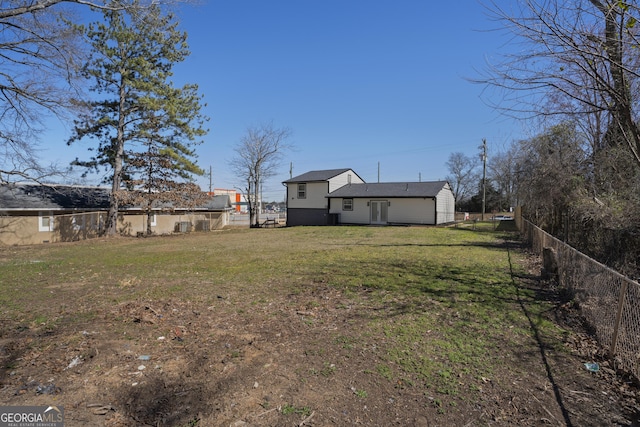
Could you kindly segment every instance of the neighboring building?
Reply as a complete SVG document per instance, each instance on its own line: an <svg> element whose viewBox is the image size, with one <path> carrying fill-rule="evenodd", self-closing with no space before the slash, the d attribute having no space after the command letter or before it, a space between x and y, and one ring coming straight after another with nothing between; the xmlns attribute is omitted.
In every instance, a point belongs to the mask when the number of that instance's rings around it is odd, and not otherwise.
<svg viewBox="0 0 640 427"><path fill-rule="evenodd" d="M236 213L247 212L247 203L243 195L234 189L228 189L215 188L212 195L227 195L230 197L233 206Z"/></svg>
<svg viewBox="0 0 640 427"><path fill-rule="evenodd" d="M365 183L352 169L345 169L311 171L283 182L286 186L287 214L287 226L308 225L326 225L330 223L332 217L329 216L327 195L338 188L351 183Z"/></svg>
<svg viewBox="0 0 640 427"><path fill-rule="evenodd" d="M283 182L287 187L287 225L369 224L374 225L400 224L433 225L454 222L455 202L453 193L447 181L421 182L384 183L366 184L352 169L336 169L338 170L312 171Z"/></svg>
<svg viewBox="0 0 640 427"><path fill-rule="evenodd" d="M110 191L104 188L96 187L29 184L8 184L0 186L0 244L8 245L81 240L99 235L103 232L109 206ZM229 221L229 214L232 208L229 196L213 196L205 205L192 209L176 209L159 211L152 216L151 228L155 234L165 234L195 230L207 230L224 227ZM146 232L148 215L136 206L120 207L118 219L118 229L122 235L135 235Z"/></svg>

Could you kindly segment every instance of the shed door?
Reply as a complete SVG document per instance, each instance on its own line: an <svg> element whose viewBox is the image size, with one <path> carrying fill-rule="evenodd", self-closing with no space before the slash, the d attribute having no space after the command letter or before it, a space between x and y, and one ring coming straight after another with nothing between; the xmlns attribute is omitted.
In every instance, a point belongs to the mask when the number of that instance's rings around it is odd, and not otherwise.
<svg viewBox="0 0 640 427"><path fill-rule="evenodd" d="M385 200L379 200L370 202L371 218L371 224L387 224L387 212L388 202Z"/></svg>

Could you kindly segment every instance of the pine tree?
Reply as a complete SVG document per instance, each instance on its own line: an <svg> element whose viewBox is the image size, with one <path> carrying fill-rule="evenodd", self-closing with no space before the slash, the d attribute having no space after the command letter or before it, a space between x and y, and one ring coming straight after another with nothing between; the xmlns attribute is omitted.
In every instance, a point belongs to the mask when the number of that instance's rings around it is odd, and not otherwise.
<svg viewBox="0 0 640 427"><path fill-rule="evenodd" d="M196 165L194 147L206 132L203 126L207 118L200 113L202 105L195 85L186 85L182 88L175 88L170 80L174 64L185 60L189 53L186 34L177 30L177 24L171 14L164 15L159 6L155 4L145 9L136 9L134 14L121 10L104 10L104 21L92 24L83 29L93 49L91 59L84 68L84 75L95 82L91 88L98 98L87 103L87 113L78 119L70 143L87 138L99 140L94 155L89 161L75 160L73 164L97 171L102 168L111 173L104 179L111 184L111 199L107 222L107 234L116 234L119 206L123 203L140 203L145 194L148 208L156 207L154 194L170 187L176 191L180 188L189 189L181 195L185 203L200 192L193 191L193 184L187 185L193 175L201 175L205 172ZM177 184L176 179L182 179L185 185L169 185L169 180ZM157 179L168 182L160 186ZM165 160L159 162L160 153ZM178 201L174 193L172 201Z"/></svg>
<svg viewBox="0 0 640 427"><path fill-rule="evenodd" d="M196 127L190 126L193 121L201 122L198 113L199 99L196 86L190 85L180 89L164 88L161 98L149 97L142 99L141 103L147 105L147 115L139 127L142 150L129 155L129 174L134 177L123 181L128 189L119 193L120 200L132 204L141 205L148 217L146 234L151 234L151 217L155 209L170 209L176 206L184 208L192 208L206 202L207 196L191 180L192 175L201 175L205 173L192 159L196 154L191 146L196 137L205 133L201 126Z"/></svg>

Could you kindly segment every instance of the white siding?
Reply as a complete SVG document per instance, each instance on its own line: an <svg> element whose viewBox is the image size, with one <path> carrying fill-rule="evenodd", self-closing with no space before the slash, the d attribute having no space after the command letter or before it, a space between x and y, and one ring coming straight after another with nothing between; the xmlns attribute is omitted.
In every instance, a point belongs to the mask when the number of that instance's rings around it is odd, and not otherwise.
<svg viewBox="0 0 640 427"><path fill-rule="evenodd" d="M359 178L351 169L330 179L329 182L329 192L332 192L345 185L349 184L350 182L354 184L359 183L364 183L364 181Z"/></svg>
<svg viewBox="0 0 640 427"><path fill-rule="evenodd" d="M401 198L399 199L390 199L390 204L388 211L389 223L423 224L430 225L435 224L435 200L428 198Z"/></svg>
<svg viewBox="0 0 640 427"><path fill-rule="evenodd" d="M428 198L387 198L386 200L391 203L388 209L388 223L435 225L435 200ZM354 199L353 204L353 211L342 211L342 198L331 199L330 213L336 213L340 214L340 222L347 224L370 224L370 206L366 205L371 201L368 199ZM374 199L377 200L385 200L383 199Z"/></svg>
<svg viewBox="0 0 640 427"><path fill-rule="evenodd" d="M455 199L453 194L448 185L447 185L438 193L437 198L437 220L438 224L453 222L455 219Z"/></svg>
<svg viewBox="0 0 640 427"><path fill-rule="evenodd" d="M297 208L305 208L320 209L328 207L328 200L326 197L328 193L328 182L311 182L306 184L306 198L302 199L298 199L298 183L288 183L288 208L296 209Z"/></svg>
<svg viewBox="0 0 640 427"><path fill-rule="evenodd" d="M342 211L342 198L336 198L331 200L330 213L335 213L340 214L340 223L349 224L370 224L370 217L369 206L367 206L368 199L353 199L353 211Z"/></svg>
<svg viewBox="0 0 640 427"><path fill-rule="evenodd" d="M327 197L328 193L350 183L364 183L351 169L332 178L327 181L319 182L305 182L307 190L306 198L302 199L298 199L298 182L287 184L288 188L288 208L295 209L327 209L329 201Z"/></svg>

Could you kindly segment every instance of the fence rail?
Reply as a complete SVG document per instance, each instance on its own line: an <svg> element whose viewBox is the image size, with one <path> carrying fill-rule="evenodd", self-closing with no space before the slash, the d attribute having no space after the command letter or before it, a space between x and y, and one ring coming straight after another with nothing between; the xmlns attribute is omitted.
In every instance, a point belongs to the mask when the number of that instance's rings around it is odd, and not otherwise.
<svg viewBox="0 0 640 427"><path fill-rule="evenodd" d="M640 284L596 261L547 233L527 220L522 220L520 231L536 253L541 254L546 246L552 248L556 251L558 266L558 280L560 285L571 292L590 326L594 329L599 344L607 350L616 367L635 376L636 379L640 379L640 303Z"/></svg>

